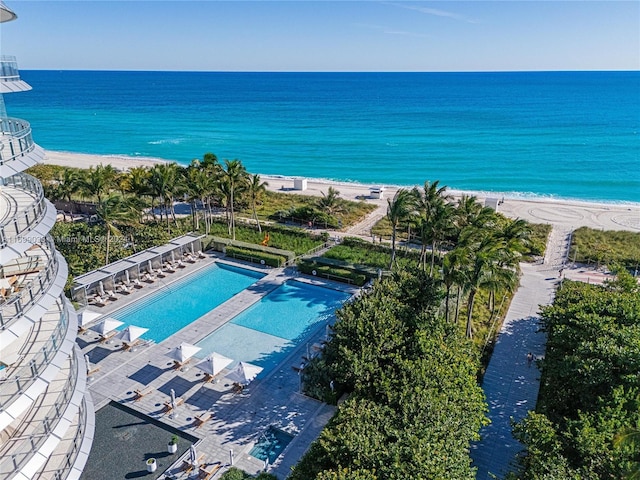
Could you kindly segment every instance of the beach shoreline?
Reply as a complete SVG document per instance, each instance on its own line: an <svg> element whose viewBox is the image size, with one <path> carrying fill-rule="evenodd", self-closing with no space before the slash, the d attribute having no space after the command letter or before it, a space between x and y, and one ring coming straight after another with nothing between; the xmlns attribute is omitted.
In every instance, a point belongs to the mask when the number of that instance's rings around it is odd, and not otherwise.
<svg viewBox="0 0 640 480"><path fill-rule="evenodd" d="M448 189L449 193L455 197L466 195L475 195L481 203L499 203L498 211L511 218L521 218L536 223L547 223L564 227L577 228L581 226L607 230L626 230L640 232L640 203L592 201L539 197L523 197L515 192L479 192ZM395 185L366 184L305 177L307 185L305 190L294 190L294 177L260 173L262 180L269 183L268 189L274 191L319 196L324 195L330 186L340 191L340 197L349 200L359 200L363 199L381 206L386 205L386 199L392 197L399 188L408 188ZM99 155L52 151L47 151L44 163L77 168L88 168L102 164L111 164L114 168L124 171L133 167L144 166L150 167L159 163L172 163L163 159L114 155ZM371 186L384 186L384 195L382 199L369 199ZM421 186L425 182L422 180L417 186Z"/></svg>

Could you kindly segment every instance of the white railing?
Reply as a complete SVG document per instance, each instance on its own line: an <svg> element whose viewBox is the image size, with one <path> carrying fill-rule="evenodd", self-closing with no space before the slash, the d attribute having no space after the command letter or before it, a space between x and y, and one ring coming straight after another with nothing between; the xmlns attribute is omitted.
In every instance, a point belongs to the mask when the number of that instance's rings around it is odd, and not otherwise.
<svg viewBox="0 0 640 480"><path fill-rule="evenodd" d="M4 456L0 462L0 480L13 478L14 474L30 460L42 445L50 436L65 412L75 390L75 386L78 379L78 368L75 355L70 355L70 361L69 376L52 406L46 413L43 419L38 421L39 425L16 445L12 445L10 449L10 454Z"/></svg>
<svg viewBox="0 0 640 480"><path fill-rule="evenodd" d="M53 240L48 234L42 247L46 257L46 263L43 268L36 277L25 282L15 294L8 297L4 303L0 303L0 330L6 329L28 309L39 301L50 289L57 275L59 264ZM0 268L4 278L15 275L19 276L28 274L30 268L28 263L21 266L18 262L15 268L11 265L6 265ZM29 257L21 257L16 260L20 261L23 258L29 258ZM39 258L34 256L32 258Z"/></svg>
<svg viewBox="0 0 640 480"><path fill-rule="evenodd" d="M24 120L15 118L4 118L0 120L0 165L3 165L27 154L34 150L36 145L33 141L31 128L29 123Z"/></svg>
<svg viewBox="0 0 640 480"><path fill-rule="evenodd" d="M4 179L3 185L23 190L33 195L34 199L28 206L24 207L17 205L18 210L15 215L5 220L0 226L0 248L4 248L9 245L23 241L21 237L22 234L34 228L42 219L46 213L46 200L42 186L37 179L28 174L20 173ZM6 199L11 199L10 192L2 192Z"/></svg>
<svg viewBox="0 0 640 480"><path fill-rule="evenodd" d="M38 378L40 373L52 360L62 345L66 334L68 323L68 319L66 310L63 303L60 314L60 321L54 331L40 351L35 354L29 361L17 368L7 367L7 378L0 380L0 410L4 410L6 406L12 402L16 397L20 395ZM4 471L0 466L0 472Z"/></svg>

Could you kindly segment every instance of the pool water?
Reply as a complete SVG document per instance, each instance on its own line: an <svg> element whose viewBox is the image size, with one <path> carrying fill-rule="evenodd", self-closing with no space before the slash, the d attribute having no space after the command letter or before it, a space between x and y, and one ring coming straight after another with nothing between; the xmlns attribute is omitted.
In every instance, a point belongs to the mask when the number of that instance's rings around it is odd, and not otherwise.
<svg viewBox="0 0 640 480"><path fill-rule="evenodd" d="M264 368L263 375L281 362L292 350L300 344L322 325L332 322L335 312L351 295L347 293L291 280L286 282L235 317L230 321L196 344L203 349L196 355L202 358L214 351L237 361L243 361L255 364Z"/></svg>
<svg viewBox="0 0 640 480"><path fill-rule="evenodd" d="M295 437L281 430L271 427L269 427L266 432L260 434L257 442L249 453L254 457L264 461L268 460L269 464L273 464L276 459L291 441Z"/></svg>
<svg viewBox="0 0 640 480"><path fill-rule="evenodd" d="M120 330L132 325L150 329L142 337L159 343L248 287L265 275L261 273L224 264L213 263L212 265L170 284L160 287L158 291L128 306L118 310L109 315L125 323Z"/></svg>

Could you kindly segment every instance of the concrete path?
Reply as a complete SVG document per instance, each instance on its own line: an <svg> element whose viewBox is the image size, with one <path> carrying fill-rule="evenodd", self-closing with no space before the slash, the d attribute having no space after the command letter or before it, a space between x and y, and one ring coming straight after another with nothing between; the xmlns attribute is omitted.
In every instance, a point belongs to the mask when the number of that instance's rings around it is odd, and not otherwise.
<svg viewBox="0 0 640 480"><path fill-rule="evenodd" d="M471 456L477 469L477 480L500 478L515 467L514 461L516 456L523 446L512 437L512 420L519 421L525 417L528 411L535 408L539 387L540 373L534 362L528 362L529 351L537 358L543 358L545 351L546 334L539 332L539 306L551 304L559 277L559 270L566 259L570 232L568 228L554 227L549 239L544 263L536 265L522 264L522 276L519 287L513 299L500 332L482 384L488 402L491 424L480 431L481 441L471 446Z"/></svg>

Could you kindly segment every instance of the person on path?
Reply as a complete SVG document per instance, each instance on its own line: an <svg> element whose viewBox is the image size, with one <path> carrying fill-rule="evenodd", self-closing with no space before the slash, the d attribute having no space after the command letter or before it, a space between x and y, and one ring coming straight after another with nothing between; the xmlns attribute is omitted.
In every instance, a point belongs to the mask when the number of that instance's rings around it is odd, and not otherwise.
<svg viewBox="0 0 640 480"><path fill-rule="evenodd" d="M532 353L530 351L527 355L527 364L530 369L532 363L534 359L534 357Z"/></svg>

